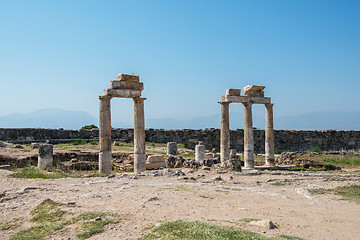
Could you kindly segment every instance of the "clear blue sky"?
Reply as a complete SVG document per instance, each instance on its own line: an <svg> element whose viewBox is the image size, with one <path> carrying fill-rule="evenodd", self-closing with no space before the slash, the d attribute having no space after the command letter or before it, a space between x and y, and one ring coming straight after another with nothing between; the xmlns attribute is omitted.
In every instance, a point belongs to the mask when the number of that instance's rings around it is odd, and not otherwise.
<svg viewBox="0 0 360 240"><path fill-rule="evenodd" d="M167 1L73 1L33 1L0 0L0 116L15 113L24 113L46 108L59 108L67 110L83 110L94 116L98 116L98 97L118 73L137 73L145 87L142 95L148 98L145 104L146 118L171 117L181 119L217 114L220 110L219 101L227 88L242 88L249 84L266 85L265 94L272 97L276 117L320 111L360 111L360 1L340 0L256 1L199 1L195 0ZM125 99L113 99L112 104L113 121L132 121L132 101ZM242 111L242 105L232 105L231 111ZM254 110L261 112L262 108L258 107Z"/></svg>

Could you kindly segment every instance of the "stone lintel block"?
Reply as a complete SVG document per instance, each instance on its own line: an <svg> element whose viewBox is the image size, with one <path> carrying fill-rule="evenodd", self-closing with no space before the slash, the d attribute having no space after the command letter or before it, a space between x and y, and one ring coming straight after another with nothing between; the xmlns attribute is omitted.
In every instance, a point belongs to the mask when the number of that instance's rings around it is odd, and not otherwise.
<svg viewBox="0 0 360 240"><path fill-rule="evenodd" d="M150 155L152 156L148 156L147 161L147 163L151 163L162 162L165 164L165 156L163 155Z"/></svg>
<svg viewBox="0 0 360 240"><path fill-rule="evenodd" d="M243 88L245 96L264 97L264 90L265 86L251 85L247 85L247 86Z"/></svg>
<svg viewBox="0 0 360 240"><path fill-rule="evenodd" d="M154 163L146 162L146 169L150 170L153 169L165 168L166 166L165 161L163 162L156 162Z"/></svg>
<svg viewBox="0 0 360 240"><path fill-rule="evenodd" d="M141 92L140 90L122 89L113 89L109 88L111 89L105 89L104 91L104 95L113 97L128 98L138 98L141 96Z"/></svg>
<svg viewBox="0 0 360 240"><path fill-rule="evenodd" d="M226 91L226 95L235 96L240 96L241 94L241 89L227 89Z"/></svg>
<svg viewBox="0 0 360 240"><path fill-rule="evenodd" d="M111 81L110 86L111 89L123 89L138 90L142 91L143 89L143 83L131 81Z"/></svg>
<svg viewBox="0 0 360 240"><path fill-rule="evenodd" d="M120 73L116 78L116 80L121 81L130 81L139 82L139 76L137 75L124 74Z"/></svg>
<svg viewBox="0 0 360 240"><path fill-rule="evenodd" d="M225 102L241 103L245 103L262 104L266 104L271 103L271 98L267 97L258 97L240 96L230 96L226 95L222 97L222 101Z"/></svg>

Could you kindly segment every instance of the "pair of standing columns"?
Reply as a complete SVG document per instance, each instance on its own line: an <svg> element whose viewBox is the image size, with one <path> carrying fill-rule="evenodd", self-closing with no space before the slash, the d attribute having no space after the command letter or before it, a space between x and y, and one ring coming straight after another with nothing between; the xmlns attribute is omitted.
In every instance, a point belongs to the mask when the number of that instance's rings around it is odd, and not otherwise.
<svg viewBox="0 0 360 240"><path fill-rule="evenodd" d="M112 166L112 162L111 149L112 145L111 134L111 110L110 103L112 96L99 96L100 103L99 110L99 142L100 146L99 161L99 172L107 175L111 174ZM134 173L137 174L146 170L145 136L144 106L144 101L147 98L133 98L134 102Z"/></svg>
<svg viewBox="0 0 360 240"><path fill-rule="evenodd" d="M244 168L254 168L254 147L253 134L252 111L252 103L243 103L244 107ZM221 106L221 120L220 153L222 162L230 158L230 140L229 117L229 106L230 102L220 102ZM266 115L265 138L265 160L267 166L274 166L274 146L273 123L273 104L265 104L266 108Z"/></svg>

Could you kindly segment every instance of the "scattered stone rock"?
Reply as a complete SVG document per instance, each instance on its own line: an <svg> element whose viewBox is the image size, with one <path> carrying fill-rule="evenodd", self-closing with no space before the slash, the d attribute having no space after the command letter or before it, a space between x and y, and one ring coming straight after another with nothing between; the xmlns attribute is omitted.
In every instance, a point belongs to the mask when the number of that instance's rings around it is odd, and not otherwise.
<svg viewBox="0 0 360 240"><path fill-rule="evenodd" d="M168 155L168 157L166 159L166 168L179 168L183 167L183 163L184 161L183 157L174 155Z"/></svg>
<svg viewBox="0 0 360 240"><path fill-rule="evenodd" d="M39 148L39 145L41 144L37 143L31 143L30 146L32 149Z"/></svg>
<svg viewBox="0 0 360 240"><path fill-rule="evenodd" d="M254 221L253 221L248 224L254 225L268 229L272 229L277 228L273 222L271 220L267 219L262 219L264 220Z"/></svg>
<svg viewBox="0 0 360 240"><path fill-rule="evenodd" d="M0 170L10 170L11 169L11 165L0 165Z"/></svg>

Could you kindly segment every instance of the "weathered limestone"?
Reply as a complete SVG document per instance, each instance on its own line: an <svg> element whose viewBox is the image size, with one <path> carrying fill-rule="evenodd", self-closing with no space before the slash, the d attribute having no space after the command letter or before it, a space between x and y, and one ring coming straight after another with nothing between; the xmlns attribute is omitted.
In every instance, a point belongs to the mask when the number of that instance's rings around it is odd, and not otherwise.
<svg viewBox="0 0 360 240"><path fill-rule="evenodd" d="M167 155L176 155L178 154L177 143L178 142L168 142L167 145Z"/></svg>
<svg viewBox="0 0 360 240"><path fill-rule="evenodd" d="M220 156L221 162L225 162L224 161L229 159L230 150L230 138L229 119L229 106L230 102L220 102L221 106L221 124L220 143Z"/></svg>
<svg viewBox="0 0 360 240"><path fill-rule="evenodd" d="M137 174L142 172L146 170L146 163L145 142L145 131L144 110L144 100L146 100L146 98L135 98L133 99L134 103L134 173Z"/></svg>
<svg viewBox="0 0 360 240"><path fill-rule="evenodd" d="M110 101L112 97L133 98L134 104L134 173L137 174L146 170L145 138L144 106L144 100L147 98L140 98L143 87L143 83L139 83L139 75L119 74L114 81L111 81L110 88L104 90L104 96L100 96L99 125L99 140L100 144L99 165L99 169L100 173L110 175L111 171L111 117Z"/></svg>
<svg viewBox="0 0 360 240"><path fill-rule="evenodd" d="M266 119L265 126L265 161L267 166L273 166L275 165L274 156L274 139L273 120L273 104L265 104L266 110L265 115Z"/></svg>
<svg viewBox="0 0 360 240"><path fill-rule="evenodd" d="M43 169L52 168L53 166L53 145L49 144L41 144L43 145L39 145L38 165L38 168Z"/></svg>
<svg viewBox="0 0 360 240"><path fill-rule="evenodd" d="M229 103L235 102L236 103L242 103L244 106L244 169L254 169L254 142L253 133L252 110L252 104L265 104L266 108L266 128L265 133L266 137L265 141L266 159L266 166L274 166L274 145L273 122L273 104L271 104L271 98L264 97L264 90L265 86L249 85L243 88L245 96L241 96L241 89L226 89L226 96L222 96L221 109L221 138L220 142L221 158L222 163L230 158L234 157L234 153L229 155L230 147L229 124Z"/></svg>
<svg viewBox="0 0 360 240"><path fill-rule="evenodd" d="M103 174L111 174L111 160L112 162L111 153L111 147L112 143L111 138L111 110L110 103L111 97L109 96L100 96L99 98L100 102L99 111L99 142L100 146L99 163L99 172Z"/></svg>
<svg viewBox="0 0 360 240"><path fill-rule="evenodd" d="M254 150L253 133L252 112L252 104L250 103L243 103L244 107L244 168L254 168Z"/></svg>
<svg viewBox="0 0 360 240"><path fill-rule="evenodd" d="M146 163L146 169L154 169L165 168L166 166L165 160L165 156L163 155L150 155L152 156L148 156Z"/></svg>
<svg viewBox="0 0 360 240"><path fill-rule="evenodd" d="M226 91L226 95L231 96L240 96L241 94L241 89L227 89Z"/></svg>
<svg viewBox="0 0 360 240"><path fill-rule="evenodd" d="M195 161L202 163L205 159L205 146L201 144L203 143L201 142L199 142L199 144L195 146Z"/></svg>
<svg viewBox="0 0 360 240"><path fill-rule="evenodd" d="M265 87L266 86L251 85L247 85L247 86L243 88L245 96L254 97L264 97L264 91L263 91Z"/></svg>

